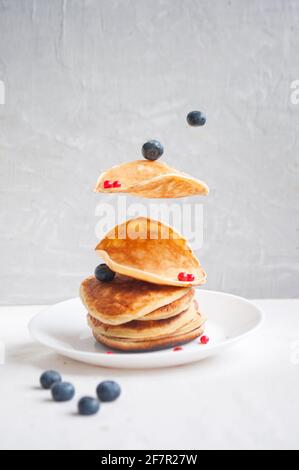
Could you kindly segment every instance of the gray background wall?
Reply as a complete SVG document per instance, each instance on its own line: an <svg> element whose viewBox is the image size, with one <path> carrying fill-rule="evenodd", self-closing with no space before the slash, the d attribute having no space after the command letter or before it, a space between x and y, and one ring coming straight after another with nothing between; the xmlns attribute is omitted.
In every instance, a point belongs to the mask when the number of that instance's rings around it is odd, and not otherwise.
<svg viewBox="0 0 299 470"><path fill-rule="evenodd" d="M139 157L141 144L149 138L158 138L165 144L167 162L207 180L212 192L205 204L205 241L199 256L209 275L208 288L224 290L251 297L298 297L299 246L298 171L299 106L290 102L291 82L299 77L298 51L299 37L299 2L288 0L208 0L39 0L0 0L0 77L6 84L6 105L0 105L0 178L1 214L0 237L0 303L46 303L76 295L81 278L90 273L98 261L93 251L95 243L95 207L101 197L91 192L99 172L107 166ZM193 108L204 110L208 117L207 126L195 132L185 124L186 113Z"/></svg>

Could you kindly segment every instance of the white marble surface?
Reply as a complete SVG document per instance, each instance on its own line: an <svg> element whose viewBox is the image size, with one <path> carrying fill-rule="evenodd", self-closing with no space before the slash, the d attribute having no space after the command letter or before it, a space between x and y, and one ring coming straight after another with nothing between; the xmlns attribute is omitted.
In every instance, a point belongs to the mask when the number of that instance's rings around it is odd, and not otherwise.
<svg viewBox="0 0 299 470"><path fill-rule="evenodd" d="M141 145L150 138L160 139L165 147L164 161L209 182L211 193L206 202L204 244L199 256L208 273L210 289L227 291L248 297L298 297L299 250L298 173L299 157L298 146L299 106L291 102L291 82L298 79L299 7L298 0L46 0L0 0L0 78L6 85L6 103L0 106L0 304L50 303L77 295L79 281L94 270L97 259L93 251L95 244L96 204L104 199L91 192L99 172L107 166L139 158ZM205 111L208 119L205 128L192 129L186 125L186 113L195 108Z"/></svg>
<svg viewBox="0 0 299 470"><path fill-rule="evenodd" d="M237 449L276 449L299 448L299 300L257 300L267 315L264 326L253 336L224 354L193 365L159 370L137 371L111 370L93 367L71 361L57 355L33 342L28 333L27 326L29 319L40 310L41 306L13 307L0 307L0 340L6 344L6 363L0 366L1 385L0 390L0 448L9 449L206 449L212 448ZM66 404L55 404L49 398L49 392L39 389L38 379L42 371L49 368L58 369L66 379L75 383L78 396L92 393L99 381L109 378L115 379L122 385L123 393L117 402L103 405L99 414L93 417L77 417L76 412L76 400Z"/></svg>

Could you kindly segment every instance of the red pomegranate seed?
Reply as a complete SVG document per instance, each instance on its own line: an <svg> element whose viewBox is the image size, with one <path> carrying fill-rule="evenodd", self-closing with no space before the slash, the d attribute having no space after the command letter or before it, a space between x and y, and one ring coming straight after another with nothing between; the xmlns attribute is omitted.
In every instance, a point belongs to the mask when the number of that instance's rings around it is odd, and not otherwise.
<svg viewBox="0 0 299 470"><path fill-rule="evenodd" d="M104 189L108 189L113 187L113 182L109 180L105 180L103 184Z"/></svg>
<svg viewBox="0 0 299 470"><path fill-rule="evenodd" d="M121 185L120 181L113 181L113 188L120 188L121 186Z"/></svg>
<svg viewBox="0 0 299 470"><path fill-rule="evenodd" d="M107 351L106 354L113 354L113 352L111 351Z"/></svg>
<svg viewBox="0 0 299 470"><path fill-rule="evenodd" d="M184 272L180 272L178 275L178 280L180 281L187 282L187 280L188 274Z"/></svg>
<svg viewBox="0 0 299 470"><path fill-rule="evenodd" d="M209 341L209 337L205 335L203 335L202 337L201 335L200 342L202 344L207 344Z"/></svg>
<svg viewBox="0 0 299 470"><path fill-rule="evenodd" d="M187 274L187 281L192 282L194 281L195 277L193 274Z"/></svg>
<svg viewBox="0 0 299 470"><path fill-rule="evenodd" d="M181 351L183 348L179 346L175 347L174 346L173 351Z"/></svg>

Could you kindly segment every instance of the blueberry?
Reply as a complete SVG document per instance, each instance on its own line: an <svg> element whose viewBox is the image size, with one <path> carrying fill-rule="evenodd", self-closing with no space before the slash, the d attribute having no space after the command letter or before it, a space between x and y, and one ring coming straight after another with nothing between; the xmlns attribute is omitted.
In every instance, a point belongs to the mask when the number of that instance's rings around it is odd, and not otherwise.
<svg viewBox="0 0 299 470"><path fill-rule="evenodd" d="M203 126L206 122L206 117L202 112L198 111L192 111L188 113L187 117L187 121L190 126Z"/></svg>
<svg viewBox="0 0 299 470"><path fill-rule="evenodd" d="M115 271L114 273L106 264L101 264L95 269L95 273L94 273L97 280L104 282L109 282L113 280L115 275Z"/></svg>
<svg viewBox="0 0 299 470"><path fill-rule="evenodd" d="M160 142L156 140L152 140L145 143L142 148L142 153L144 157L145 158L152 161L156 160L161 157L164 151L164 149Z"/></svg>
<svg viewBox="0 0 299 470"><path fill-rule="evenodd" d="M62 379L60 374L58 372L51 370L47 370L49 371L45 371L40 377L40 382L41 386L45 389L50 389L54 383L61 382Z"/></svg>
<svg viewBox="0 0 299 470"><path fill-rule="evenodd" d="M80 415L86 415L84 416L96 414L99 411L100 405L99 401L95 398L87 396L85 396L80 399L78 403L78 411Z"/></svg>
<svg viewBox="0 0 299 470"><path fill-rule="evenodd" d="M96 390L98 398L102 401L105 402L113 401L117 399L120 395L121 393L121 389L119 385L116 382L112 381L104 381L99 384Z"/></svg>
<svg viewBox="0 0 299 470"><path fill-rule="evenodd" d="M70 400L74 397L75 393L75 389L73 385L69 383L65 382L59 382L54 384L51 388L52 398L53 396L54 401L61 402L68 401Z"/></svg>

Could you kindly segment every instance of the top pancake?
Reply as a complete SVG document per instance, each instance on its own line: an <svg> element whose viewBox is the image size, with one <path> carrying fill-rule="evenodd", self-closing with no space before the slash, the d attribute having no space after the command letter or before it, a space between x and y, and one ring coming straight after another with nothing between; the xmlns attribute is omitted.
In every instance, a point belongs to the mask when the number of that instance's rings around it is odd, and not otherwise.
<svg viewBox="0 0 299 470"><path fill-rule="evenodd" d="M156 284L174 286L188 286L205 284L206 278L206 274L184 237L176 232L171 228L160 222L148 218L141 217L127 221L115 227L105 237L96 247L96 251L104 260L107 265L115 272L137 279ZM181 281L177 279L180 272L186 272L194 275L194 281Z"/></svg>
<svg viewBox="0 0 299 470"><path fill-rule="evenodd" d="M80 290L80 296L90 315L106 324L115 325L119 325L142 317L183 297L191 288L185 288L166 286L162 286L155 284L151 284L120 275L116 275L113 281L109 282L100 282L94 276L90 276L82 282Z"/></svg>
<svg viewBox="0 0 299 470"><path fill-rule="evenodd" d="M209 189L205 183L175 169L160 161L138 160L131 162L122 164L115 166L101 174L96 184L95 192L125 193L129 193L135 196L147 198L178 198L197 195L208 195ZM122 184L120 188L114 188L104 189L104 183L105 180L118 181Z"/></svg>

